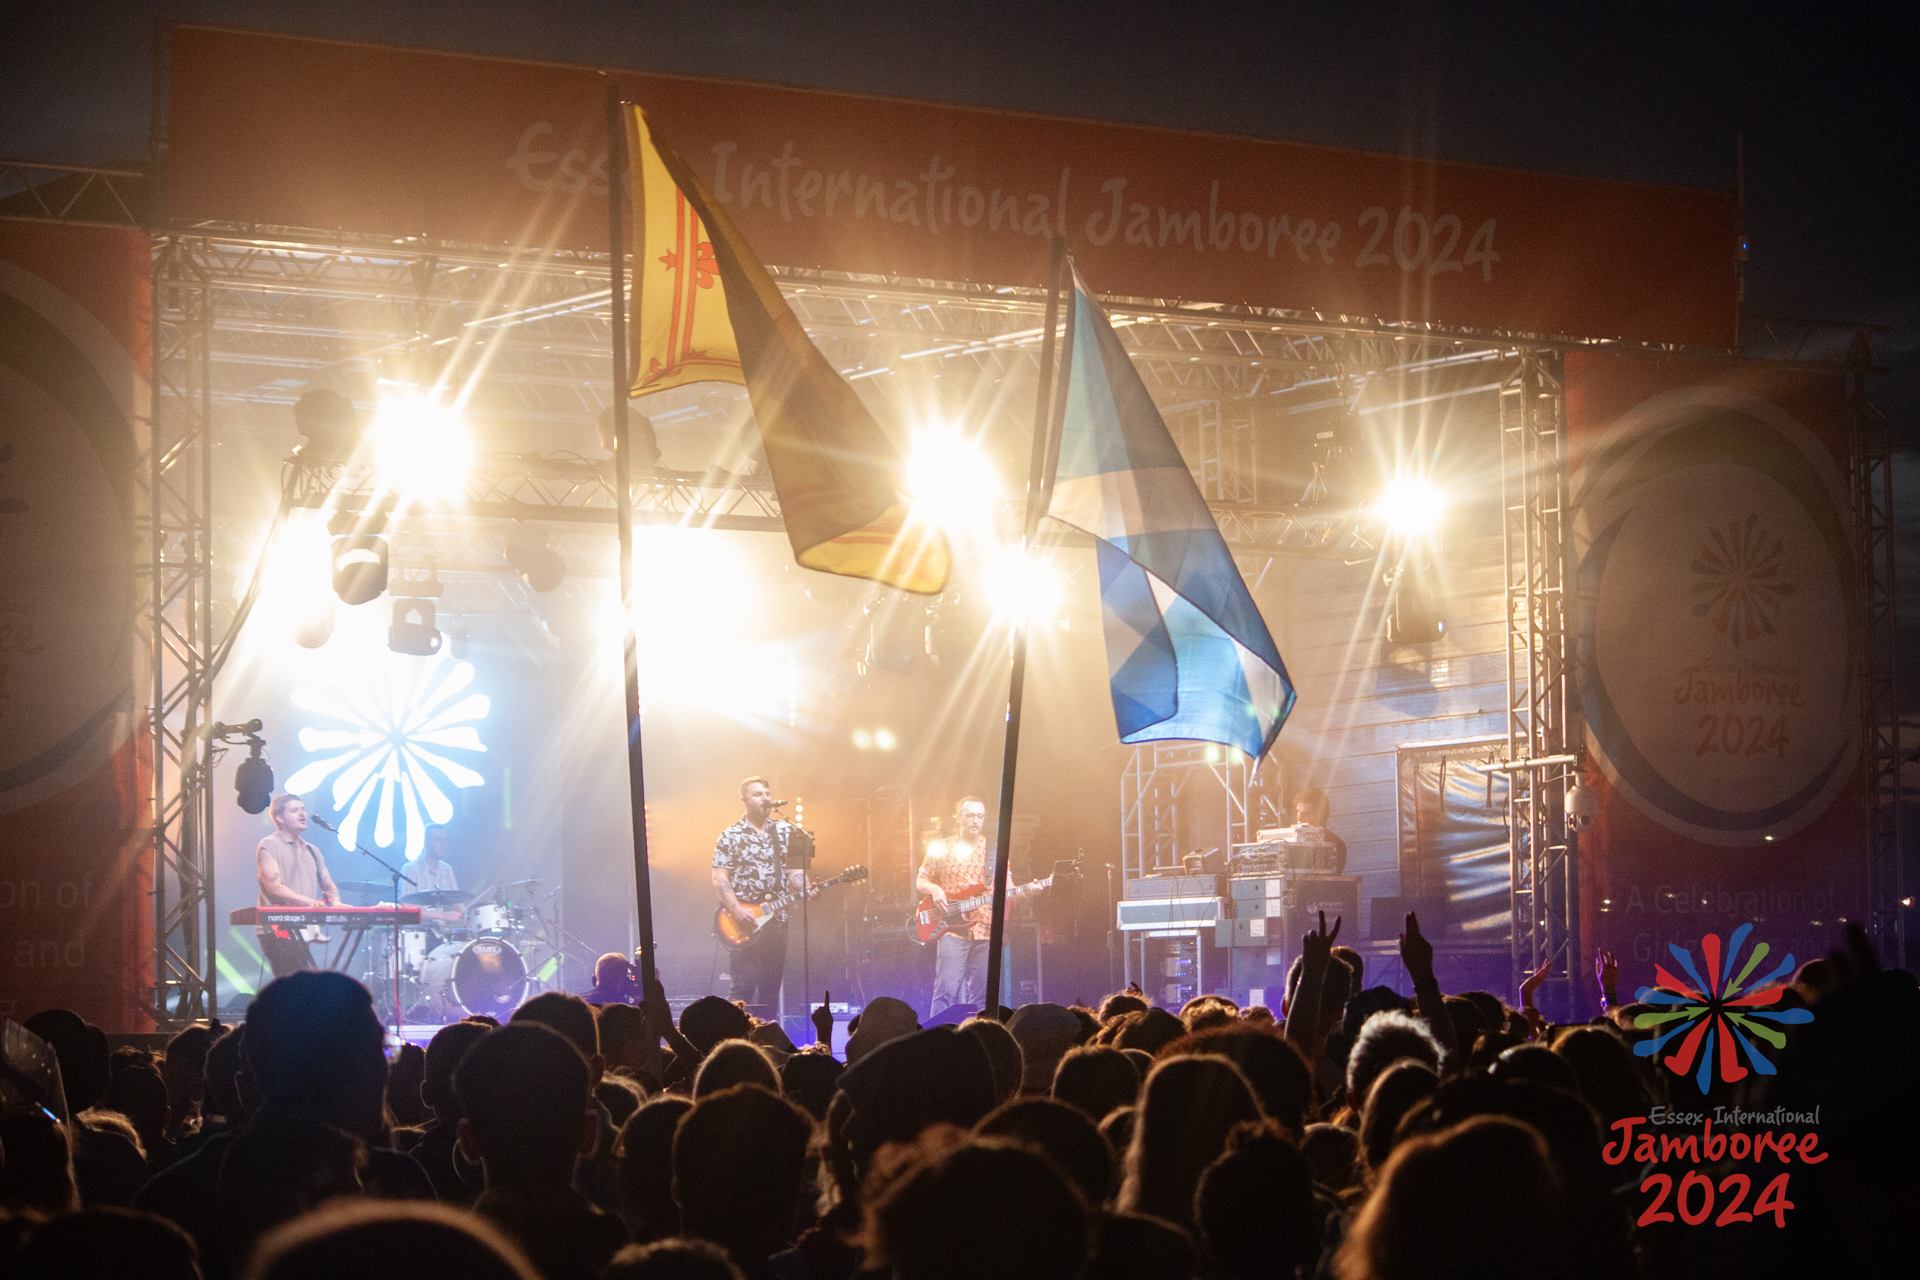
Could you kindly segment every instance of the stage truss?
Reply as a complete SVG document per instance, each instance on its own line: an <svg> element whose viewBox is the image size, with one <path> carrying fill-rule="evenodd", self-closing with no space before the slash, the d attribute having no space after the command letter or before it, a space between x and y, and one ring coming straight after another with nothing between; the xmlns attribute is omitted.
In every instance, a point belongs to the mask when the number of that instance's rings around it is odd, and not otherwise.
<svg viewBox="0 0 1920 1280"><path fill-rule="evenodd" d="M472 415L584 435L608 401L608 298L604 255L520 254L479 246L246 227L181 226L156 234L153 284L153 447L149 461L148 643L153 672L149 725L156 838L152 1007L161 1026L175 1026L215 1007L212 796L205 779L212 660L221 621L215 590L216 563L211 432L216 415L236 405L291 405L306 384L400 351L489 349ZM1576 842L1565 839L1559 813L1577 732L1567 695L1565 441L1557 352L1580 344L1512 334L1371 323L1320 314L1111 297L1107 308L1189 460L1242 570L1255 582L1275 555L1372 555L1377 538L1361 512L1262 511L1253 507L1249 440L1225 404L1314 379L1484 361L1501 380L1509 757L1513 785L1513 973L1552 958L1554 982L1568 982L1579 966ZM1035 290L789 270L775 273L802 324L850 380L882 379L931 367L999 381L1033 377L1043 299ZM1855 431L1853 486L1867 636L1863 705L1875 933L1889 949L1904 946L1890 463L1892 426L1865 392L1869 362L1854 361L1850 385ZM430 535L473 557L439 561L448 570L511 577L484 522L537 519L554 528L571 573L610 573L613 495L609 463L560 449L485 460L438 514L460 531ZM640 521L760 530L781 528L776 496L753 477L658 472L634 482ZM1150 744L1135 750L1123 786L1123 840L1133 867L1144 867L1169 835L1182 775L1235 766ZM37 165L17 185L47 193L5 215L86 225L138 226L137 174ZM295 465L288 479L297 505L354 508L369 496L329 467ZM692 389L653 418L658 425L726 418L728 397ZM1229 824L1245 839L1251 790L1244 765L1222 784L1239 800Z"/></svg>

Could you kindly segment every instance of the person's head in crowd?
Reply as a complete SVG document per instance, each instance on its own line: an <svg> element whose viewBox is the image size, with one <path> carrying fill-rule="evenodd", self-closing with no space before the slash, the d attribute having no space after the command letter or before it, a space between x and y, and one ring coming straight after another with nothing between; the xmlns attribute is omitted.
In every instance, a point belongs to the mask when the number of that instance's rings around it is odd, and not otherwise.
<svg viewBox="0 0 1920 1280"><path fill-rule="evenodd" d="M245 1119L238 1084L246 1027L240 1025L229 1028L209 1046L203 1069L203 1116L219 1118L236 1125Z"/></svg>
<svg viewBox="0 0 1920 1280"><path fill-rule="evenodd" d="M851 1024L845 1051L847 1066L852 1067L884 1044L909 1036L921 1029L913 1007L893 997L877 996L870 1001Z"/></svg>
<svg viewBox="0 0 1920 1280"><path fill-rule="evenodd" d="M1187 1001L1180 1010L1179 1017L1183 1025L1189 1033L1230 1025L1238 1021L1239 1007L1226 997L1214 994L1201 994Z"/></svg>
<svg viewBox="0 0 1920 1280"><path fill-rule="evenodd" d="M462 1058L490 1029L478 1023L463 1021L442 1027L430 1040L424 1055L420 1089L422 1102L441 1124L454 1124L462 1114L457 1094L453 1086L455 1072Z"/></svg>
<svg viewBox="0 0 1920 1280"><path fill-rule="evenodd" d="M1384 1168L1379 1185L1357 1215L1335 1262L1339 1280L1519 1280L1541 1276L1543 1260L1561 1257L1559 1184L1539 1135L1524 1124L1489 1115L1402 1143Z"/></svg>
<svg viewBox="0 0 1920 1280"><path fill-rule="evenodd" d="M421 1087L424 1077L425 1051L413 1043L404 1043L391 1061L386 1092L386 1105L395 1125L403 1127L416 1127L425 1123L430 1116L422 1097Z"/></svg>
<svg viewBox="0 0 1920 1280"><path fill-rule="evenodd" d="M993 1079L996 1102L1003 1102L1020 1091L1025 1066L1021 1048L1006 1025L991 1019L976 1016L968 1018L960 1024L961 1029L974 1036L980 1043L987 1056Z"/></svg>
<svg viewBox="0 0 1920 1280"><path fill-rule="evenodd" d="M1514 1047L1528 1043L1525 1037L1504 1030L1481 1034L1468 1059L1468 1067L1475 1072L1485 1072L1497 1061L1501 1054Z"/></svg>
<svg viewBox="0 0 1920 1280"><path fill-rule="evenodd" d="M338 1203L289 1223L264 1237L242 1280L481 1280L542 1280L519 1247L484 1219L448 1207L418 1202L351 1201Z"/></svg>
<svg viewBox="0 0 1920 1280"><path fill-rule="evenodd" d="M1358 991L1347 1000L1337 1025L1329 1028L1325 1049L1327 1059L1344 1073L1352 1048L1361 1028L1374 1014L1385 1011L1411 1012L1413 1003L1388 986L1377 986Z"/></svg>
<svg viewBox="0 0 1920 1280"><path fill-rule="evenodd" d="M241 1130L223 1152L215 1190L215 1202L224 1237L244 1252L246 1246L262 1234L334 1200L358 1196L362 1190L361 1175L368 1157L363 1142L343 1131L311 1117L270 1111Z"/></svg>
<svg viewBox="0 0 1920 1280"><path fill-rule="evenodd" d="M80 1208L66 1130L43 1109L17 1111L0 1117L0 1208L12 1210L37 1210L50 1214L67 1213Z"/></svg>
<svg viewBox="0 0 1920 1280"><path fill-rule="evenodd" d="M1301 1142L1301 1150L1312 1169L1315 1182L1333 1192L1341 1193L1358 1186L1361 1180L1361 1149L1359 1136L1347 1126L1328 1123L1315 1123L1308 1126Z"/></svg>
<svg viewBox="0 0 1920 1280"><path fill-rule="evenodd" d="M1349 998L1359 989L1354 985L1353 970L1345 963L1329 963L1323 974L1320 1010L1321 1034L1331 1032L1340 1025ZM1303 959L1297 955L1287 973L1281 1013L1284 1019L1295 1016L1297 991L1303 971Z"/></svg>
<svg viewBox="0 0 1920 1280"><path fill-rule="evenodd" d="M633 1244L621 1249L601 1272L598 1280L744 1280L743 1274L733 1263L725 1250L704 1240L672 1239L644 1245Z"/></svg>
<svg viewBox="0 0 1920 1280"><path fill-rule="evenodd" d="M645 1014L639 1009L630 1005L616 1003L603 1006L596 1017L601 1051L607 1072L622 1071L637 1076L648 1069L648 1056L652 1043Z"/></svg>
<svg viewBox="0 0 1920 1280"><path fill-rule="evenodd" d="M1505 1049L1491 1065L1490 1074L1501 1080L1526 1079L1580 1095L1578 1075L1568 1060L1542 1044L1524 1044Z"/></svg>
<svg viewBox="0 0 1920 1280"><path fill-rule="evenodd" d="M1050 1159L1032 1148L998 1139L975 1138L932 1154L892 1180L867 1206L862 1235L868 1266L882 1268L897 1280L973 1280L986 1275L1001 1280L1071 1280L1080 1275L1090 1254L1092 1215L1080 1193ZM968 1218L992 1225L992 1230L955 1230L954 1212L962 1205Z"/></svg>
<svg viewBox="0 0 1920 1280"><path fill-rule="evenodd" d="M1313 1193L1313 1172L1305 1156L1274 1126L1247 1124L1230 1134L1226 1151L1203 1172L1195 1196L1196 1241L1213 1274L1226 1277L1291 1276L1298 1267L1311 1274L1322 1249L1320 1222Z"/></svg>
<svg viewBox="0 0 1920 1280"><path fill-rule="evenodd" d="M1097 1012L1098 1021L1103 1025L1128 1013L1145 1012L1150 1006L1143 996L1129 992L1120 992L1109 995L1104 999Z"/></svg>
<svg viewBox="0 0 1920 1280"><path fill-rule="evenodd" d="M1118 1204L1123 1211L1153 1214L1184 1228L1191 1228L1194 1192L1202 1172L1223 1151L1228 1133L1238 1124L1262 1118L1258 1103L1242 1072L1225 1058L1181 1056L1159 1061L1144 1084Z"/></svg>
<svg viewBox="0 0 1920 1280"><path fill-rule="evenodd" d="M777 1066L798 1049L786 1032L777 1021L756 1022L749 1036L750 1041L765 1050Z"/></svg>
<svg viewBox="0 0 1920 1280"><path fill-rule="evenodd" d="M201 1280L198 1252L191 1237L170 1221L155 1215L123 1208L94 1208L62 1216L37 1226L7 1273L16 1280Z"/></svg>
<svg viewBox="0 0 1920 1280"><path fill-rule="evenodd" d="M1617 1006L1609 1011L1609 1018L1631 1046L1659 1034L1659 1028L1642 1028L1638 1026L1638 1019L1641 1015L1663 1012L1663 1007L1640 1001Z"/></svg>
<svg viewBox="0 0 1920 1280"><path fill-rule="evenodd" d="M208 1051L222 1032L221 1026L196 1022L176 1033L167 1043L162 1068L169 1103L168 1132L176 1135L185 1123L198 1113L204 1100L203 1072Z"/></svg>
<svg viewBox="0 0 1920 1280"><path fill-rule="evenodd" d="M1349 992L1358 992L1364 989L1365 961L1363 956L1354 948L1344 945L1336 945L1331 948L1331 957L1338 960L1347 967L1350 977Z"/></svg>
<svg viewBox="0 0 1920 1280"><path fill-rule="evenodd" d="M1278 1021L1272 1010L1265 1005L1255 1004L1241 1008L1240 1018L1243 1023L1271 1029L1277 1026Z"/></svg>
<svg viewBox="0 0 1920 1280"><path fill-rule="evenodd" d="M1116 1164L1122 1165L1131 1146L1138 1119L1138 1109L1135 1104L1114 1109L1098 1125L1098 1130L1113 1154Z"/></svg>
<svg viewBox="0 0 1920 1280"><path fill-rule="evenodd" d="M976 1125L973 1132L981 1136L1010 1139L1042 1151L1076 1186L1090 1206L1102 1205L1113 1193L1114 1158L1094 1123L1077 1109L1049 1098L1021 1097L1002 1104Z"/></svg>
<svg viewBox="0 0 1920 1280"><path fill-rule="evenodd" d="M622 1158L618 1167L623 1218L634 1241L644 1243L673 1237L679 1230L679 1211L672 1194L672 1148L678 1122L694 1107L691 1100L678 1096L660 1096L642 1105L622 1128L617 1148Z"/></svg>
<svg viewBox="0 0 1920 1280"><path fill-rule="evenodd" d="M593 1095L606 1111L613 1126L616 1130L628 1120L645 1099L644 1091L636 1081L624 1076L606 1075L594 1086Z"/></svg>
<svg viewBox="0 0 1920 1280"><path fill-rule="evenodd" d="M151 1159L157 1160L169 1144L165 1136L169 1110L169 1102L164 1077L157 1067L147 1062L137 1062L115 1071L101 1105L127 1117L139 1135L142 1147Z"/></svg>
<svg viewBox="0 0 1920 1280"><path fill-rule="evenodd" d="M991 1067L978 1038L956 1027L935 1027L890 1041L847 1068L840 1080L840 1090L852 1107L843 1132L851 1156L862 1175L872 1154L886 1142L910 1142L931 1124L946 1123L969 1129L996 1105Z"/></svg>
<svg viewBox="0 0 1920 1280"><path fill-rule="evenodd" d="M1565 1059L1574 1071L1580 1094L1597 1113L1603 1133L1623 1117L1645 1115L1655 1100L1646 1087L1630 1050L1620 1036L1602 1027L1583 1027L1570 1031L1556 1042L1552 1051Z"/></svg>
<svg viewBox="0 0 1920 1280"><path fill-rule="evenodd" d="M737 1085L752 1084L777 1095L781 1090L778 1070L764 1050L750 1041L735 1040L724 1042L714 1048L701 1063L694 1079L693 1096L697 1100Z"/></svg>
<svg viewBox="0 0 1920 1280"><path fill-rule="evenodd" d="M1144 1082L1146 1076L1152 1069L1155 1059L1151 1052L1135 1047L1119 1047L1119 1051L1133 1063L1141 1081Z"/></svg>
<svg viewBox="0 0 1920 1280"><path fill-rule="evenodd" d="M248 1006L241 1072L243 1096L249 1086L266 1105L321 1120L365 1140L374 1141L384 1132L384 1089L387 1069L383 1031L366 988L346 975L330 971L302 971L271 981Z"/></svg>
<svg viewBox="0 0 1920 1280"><path fill-rule="evenodd" d="M1444 1000L1444 1007L1454 1031L1456 1045L1472 1046L1487 1029L1482 1013L1474 1003L1460 996L1447 996Z"/></svg>
<svg viewBox="0 0 1920 1280"><path fill-rule="evenodd" d="M1096 1043L1124 1049L1140 1049L1152 1056L1167 1044L1187 1034L1185 1026L1172 1014L1160 1008L1124 1014L1104 1025Z"/></svg>
<svg viewBox="0 0 1920 1280"><path fill-rule="evenodd" d="M1076 1046L1088 1043L1099 1032L1101 1024L1094 1010L1080 1005L1069 1005L1069 1011L1075 1016L1080 1028L1075 1041Z"/></svg>
<svg viewBox="0 0 1920 1280"><path fill-rule="evenodd" d="M588 1065L572 1043L541 1022L518 1022L489 1032L470 1048L455 1071L454 1086L463 1113L458 1138L466 1157L482 1165L488 1189L511 1186L570 1186L578 1157L591 1151L597 1136L597 1117L588 1110L592 1080Z"/></svg>
<svg viewBox="0 0 1920 1280"><path fill-rule="evenodd" d="M1190 1277L1196 1274L1198 1258L1188 1233L1149 1215L1103 1212L1097 1215L1094 1254L1081 1280L1163 1280L1168 1277Z"/></svg>
<svg viewBox="0 0 1920 1280"><path fill-rule="evenodd" d="M1506 1027L1508 1011L1503 1001L1497 996L1483 990L1475 990L1460 993L1458 998L1466 1000L1474 1005L1481 1018L1481 1033L1502 1031ZM1463 1048L1470 1045L1472 1041L1459 1041Z"/></svg>
<svg viewBox="0 0 1920 1280"><path fill-rule="evenodd" d="M824 1121L844 1068L840 1062L823 1052L797 1052L781 1066L780 1077L782 1094L806 1111L817 1121Z"/></svg>
<svg viewBox="0 0 1920 1280"><path fill-rule="evenodd" d="M1364 1104L1375 1078L1391 1064L1403 1058L1410 1058L1424 1063L1437 1072L1440 1064L1441 1051L1438 1043L1423 1021L1411 1015L1384 1011L1369 1018L1360 1030L1348 1058L1346 1070L1346 1094L1349 1105L1357 1109Z"/></svg>
<svg viewBox="0 0 1920 1280"><path fill-rule="evenodd" d="M752 1033L752 1020L742 1007L716 996L705 996L689 1004L680 1014L679 1027L681 1033L704 1056L724 1040L734 1039L747 1040Z"/></svg>
<svg viewBox="0 0 1920 1280"><path fill-rule="evenodd" d="M672 1147L672 1190L680 1211L681 1233L720 1244L747 1269L753 1270L790 1241L814 1126L809 1116L776 1093L750 1085L739 1085L699 1099L678 1124Z"/></svg>
<svg viewBox="0 0 1920 1280"><path fill-rule="evenodd" d="M616 951L601 954L596 960L593 972L593 988L598 991L605 991L618 985L631 983L633 978L633 964L625 954Z"/></svg>
<svg viewBox="0 0 1920 1280"><path fill-rule="evenodd" d="M1403 1059L1391 1065L1376 1078L1361 1110L1359 1131L1366 1167L1376 1175L1384 1166L1394 1147L1399 1124L1406 1113L1432 1096L1438 1085L1438 1075L1429 1065L1410 1059Z"/></svg>
<svg viewBox="0 0 1920 1280"><path fill-rule="evenodd" d="M578 996L556 991L537 995L520 1005L511 1016L510 1023L533 1023L546 1026L566 1039L588 1064L593 1081L597 1082L604 1069L604 1061L600 1051L598 1027L592 1007Z"/></svg>
<svg viewBox="0 0 1920 1280"><path fill-rule="evenodd" d="M71 1010L49 1008L25 1019L24 1027L45 1042L54 1052L59 1065L68 1116L76 1115L97 1104L104 1095L111 1080L110 1056L104 1034Z"/></svg>
<svg viewBox="0 0 1920 1280"><path fill-rule="evenodd" d="M1138 1068L1123 1052L1109 1047L1083 1046L1071 1051L1061 1058L1055 1072L1051 1092L1052 1098L1080 1109L1096 1125L1115 1109L1133 1104L1138 1095L1141 1078Z"/></svg>
<svg viewBox="0 0 1920 1280"><path fill-rule="evenodd" d="M1161 1051L1162 1058L1183 1054L1221 1056L1233 1062L1244 1074L1266 1116L1280 1125L1294 1141L1302 1134L1313 1099L1313 1077L1299 1050L1276 1033L1234 1023L1175 1040Z"/></svg>
<svg viewBox="0 0 1920 1280"><path fill-rule="evenodd" d="M1803 999L1809 1004L1815 1003L1825 995L1843 985L1846 975L1839 965L1829 958L1822 957L1810 960L1800 966L1791 983L1798 989Z"/></svg>
<svg viewBox="0 0 1920 1280"><path fill-rule="evenodd" d="M1086 1039L1084 1024L1071 1008L1051 1003L1035 1003L1022 1006L1016 1010L1005 1025L1021 1052L1023 1068L1018 1090L1031 1095L1044 1095L1050 1090L1057 1066L1062 1057Z"/></svg>

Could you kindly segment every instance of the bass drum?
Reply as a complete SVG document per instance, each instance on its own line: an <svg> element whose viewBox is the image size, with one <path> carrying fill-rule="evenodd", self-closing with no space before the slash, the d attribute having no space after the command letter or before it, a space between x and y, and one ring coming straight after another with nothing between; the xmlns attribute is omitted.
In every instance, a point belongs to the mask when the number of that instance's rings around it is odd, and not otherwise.
<svg viewBox="0 0 1920 1280"><path fill-rule="evenodd" d="M488 1014L504 1022L526 997L528 986L526 967L520 953L506 939L483 937L467 941L443 943L431 952L422 967L420 978L422 1002L458 1016L465 1014Z"/></svg>

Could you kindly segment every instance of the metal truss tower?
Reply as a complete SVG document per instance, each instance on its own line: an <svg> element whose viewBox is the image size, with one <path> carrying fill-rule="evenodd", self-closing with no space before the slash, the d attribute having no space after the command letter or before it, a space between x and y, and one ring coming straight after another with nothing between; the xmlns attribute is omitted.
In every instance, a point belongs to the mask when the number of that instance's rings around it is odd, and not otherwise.
<svg viewBox="0 0 1920 1280"><path fill-rule="evenodd" d="M1571 1015L1580 957L1575 839L1564 828L1564 794L1578 764L1570 698L1568 461L1563 391L1557 355L1522 349L1516 368L1500 387L1499 399L1507 673L1507 745L1512 981L1516 989L1524 975L1551 963L1545 993Z"/></svg>

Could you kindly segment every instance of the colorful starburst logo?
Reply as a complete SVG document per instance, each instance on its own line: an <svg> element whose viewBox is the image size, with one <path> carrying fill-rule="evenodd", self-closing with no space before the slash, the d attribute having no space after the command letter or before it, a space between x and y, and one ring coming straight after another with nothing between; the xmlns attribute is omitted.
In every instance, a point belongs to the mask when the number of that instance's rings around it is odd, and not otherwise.
<svg viewBox="0 0 1920 1280"><path fill-rule="evenodd" d="M1759 526L1757 514L1750 514L1744 522L1730 521L1724 530L1711 526L1698 554L1689 566L1694 578L1690 591L1694 597L1693 616L1704 617L1737 648L1744 641L1776 633L1775 623L1785 597L1794 594L1794 586L1783 579L1784 543Z"/></svg>
<svg viewBox="0 0 1920 1280"><path fill-rule="evenodd" d="M1639 1014L1634 1025L1646 1030L1672 1025L1670 1029L1634 1047L1635 1055L1653 1057L1678 1037L1681 1044L1662 1061L1682 1078L1697 1067L1695 1082L1703 1094L1709 1090L1717 1044L1721 1081L1733 1084L1749 1075L1736 1050L1742 1050L1751 1069L1761 1075L1775 1075L1773 1064L1752 1042L1756 1039L1778 1049L1785 1045L1785 1033L1765 1023L1800 1024L1814 1020L1812 1012L1804 1008L1772 1009L1790 984L1778 980L1794 971L1794 958L1790 952L1767 976L1741 995L1749 977L1770 952L1768 943L1759 942L1737 976L1731 976L1741 948L1754 926L1744 923L1733 934L1723 954L1718 934L1704 935L1700 947L1708 981L1702 981L1691 952L1671 943L1669 949L1691 981L1683 982L1659 964L1654 971L1660 986L1642 988L1635 994L1639 1002L1669 1006L1665 1011Z"/></svg>
<svg viewBox="0 0 1920 1280"><path fill-rule="evenodd" d="M466 692L474 677L474 667L443 655L425 663L391 654L354 666L353 676L295 692L290 700L305 711L336 722L336 727L309 726L299 731L301 747L318 755L286 781L288 792L302 795L333 778L327 793L335 809L345 811L337 830L343 848L353 848L370 816L376 846L389 849L399 840L410 860L424 849L426 824L449 822L455 810L446 790L482 786L483 775L448 754L486 753L475 724L488 716L491 702L484 694Z"/></svg>

